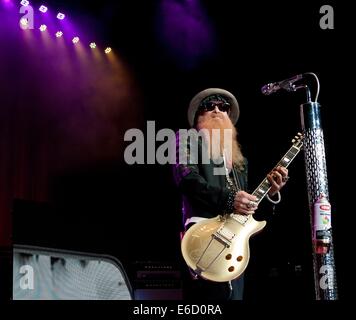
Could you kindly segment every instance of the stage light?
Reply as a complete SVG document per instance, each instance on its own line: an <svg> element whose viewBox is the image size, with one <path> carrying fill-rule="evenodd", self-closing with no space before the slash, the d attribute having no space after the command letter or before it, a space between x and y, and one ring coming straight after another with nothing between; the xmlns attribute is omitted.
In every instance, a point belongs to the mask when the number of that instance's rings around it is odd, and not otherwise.
<svg viewBox="0 0 356 320"><path fill-rule="evenodd" d="M111 52L113 50L109 47L108 46L105 50L106 55L107 54Z"/></svg>
<svg viewBox="0 0 356 320"><path fill-rule="evenodd" d="M14 4L13 5L12 0L3 0L3 3L8 7L12 7Z"/></svg>
<svg viewBox="0 0 356 320"><path fill-rule="evenodd" d="M57 15L57 17L59 20L63 20L65 17L65 15L64 14L59 12Z"/></svg>
<svg viewBox="0 0 356 320"><path fill-rule="evenodd" d="M47 26L45 25L41 25L39 28L40 31L43 32L47 29Z"/></svg>
<svg viewBox="0 0 356 320"><path fill-rule="evenodd" d="M25 0L23 0L19 3L23 6L28 6L29 5L29 1Z"/></svg>
<svg viewBox="0 0 356 320"><path fill-rule="evenodd" d="M79 42L79 37L74 37L72 41L74 44Z"/></svg>
<svg viewBox="0 0 356 320"><path fill-rule="evenodd" d="M43 13L47 12L48 8L46 6L42 5L41 5L39 9L39 11L43 12Z"/></svg>
<svg viewBox="0 0 356 320"><path fill-rule="evenodd" d="M91 44L90 42L90 48L94 49L95 47L96 49L96 45L93 41Z"/></svg>
<svg viewBox="0 0 356 320"><path fill-rule="evenodd" d="M20 24L24 27L26 27L28 24L28 20L25 18L21 18L20 20Z"/></svg>
<svg viewBox="0 0 356 320"><path fill-rule="evenodd" d="M63 32L61 31L57 31L55 35L56 35L57 38L62 36L63 34Z"/></svg>

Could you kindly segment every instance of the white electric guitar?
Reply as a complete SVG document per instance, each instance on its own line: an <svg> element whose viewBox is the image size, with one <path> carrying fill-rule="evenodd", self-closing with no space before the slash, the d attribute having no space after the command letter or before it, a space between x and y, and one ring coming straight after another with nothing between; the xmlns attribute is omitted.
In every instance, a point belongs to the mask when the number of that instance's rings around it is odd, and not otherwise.
<svg viewBox="0 0 356 320"><path fill-rule="evenodd" d="M264 228L267 221L256 221L252 215L244 215L232 213L224 216L219 216L201 221L190 227L184 235L181 244L181 250L185 261L190 268L198 275L208 280L219 282L229 281L238 277L243 273L247 266L250 258L249 242L249 238ZM275 167L280 166L287 167L301 150L303 143L303 135L299 133L292 141L293 144L287 152L281 159ZM266 177L255 190L252 194L257 197L257 203L261 202L271 188L270 183Z"/></svg>

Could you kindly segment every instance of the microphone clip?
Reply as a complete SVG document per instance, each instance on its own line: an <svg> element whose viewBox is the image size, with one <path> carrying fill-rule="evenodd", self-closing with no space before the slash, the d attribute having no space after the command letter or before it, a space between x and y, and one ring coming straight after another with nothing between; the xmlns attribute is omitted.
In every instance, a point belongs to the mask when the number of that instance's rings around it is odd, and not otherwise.
<svg viewBox="0 0 356 320"><path fill-rule="evenodd" d="M295 82L302 79L303 78L303 74L299 74L291 78L278 82L270 83L262 87L261 90L264 95L269 95L281 89L291 92L295 91L300 88L298 85L298 87L294 85Z"/></svg>

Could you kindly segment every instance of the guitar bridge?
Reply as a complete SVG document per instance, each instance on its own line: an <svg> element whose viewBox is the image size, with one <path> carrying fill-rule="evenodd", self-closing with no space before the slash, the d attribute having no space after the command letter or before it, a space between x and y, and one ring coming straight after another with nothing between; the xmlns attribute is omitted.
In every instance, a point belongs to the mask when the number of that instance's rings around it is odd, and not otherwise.
<svg viewBox="0 0 356 320"><path fill-rule="evenodd" d="M208 245L200 257L196 265L196 269L193 271L199 275L203 272L207 270L221 254L225 249L230 247L231 243L228 239L224 238L220 233L219 235L218 231L214 234L212 234L210 241Z"/></svg>

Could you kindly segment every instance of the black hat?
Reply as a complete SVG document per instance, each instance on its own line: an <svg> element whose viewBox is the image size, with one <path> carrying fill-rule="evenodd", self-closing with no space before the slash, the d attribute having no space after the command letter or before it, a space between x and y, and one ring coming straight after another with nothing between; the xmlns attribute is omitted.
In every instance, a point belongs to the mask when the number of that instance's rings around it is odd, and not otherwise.
<svg viewBox="0 0 356 320"><path fill-rule="evenodd" d="M202 91L195 95L190 102L188 110L188 121L191 127L195 126L194 125L194 121L196 113L202 101L208 97L214 95L218 95L223 97L229 102L231 106L231 110L229 116L233 124L236 124L240 114L239 105L234 95L226 90L218 88L210 88Z"/></svg>

